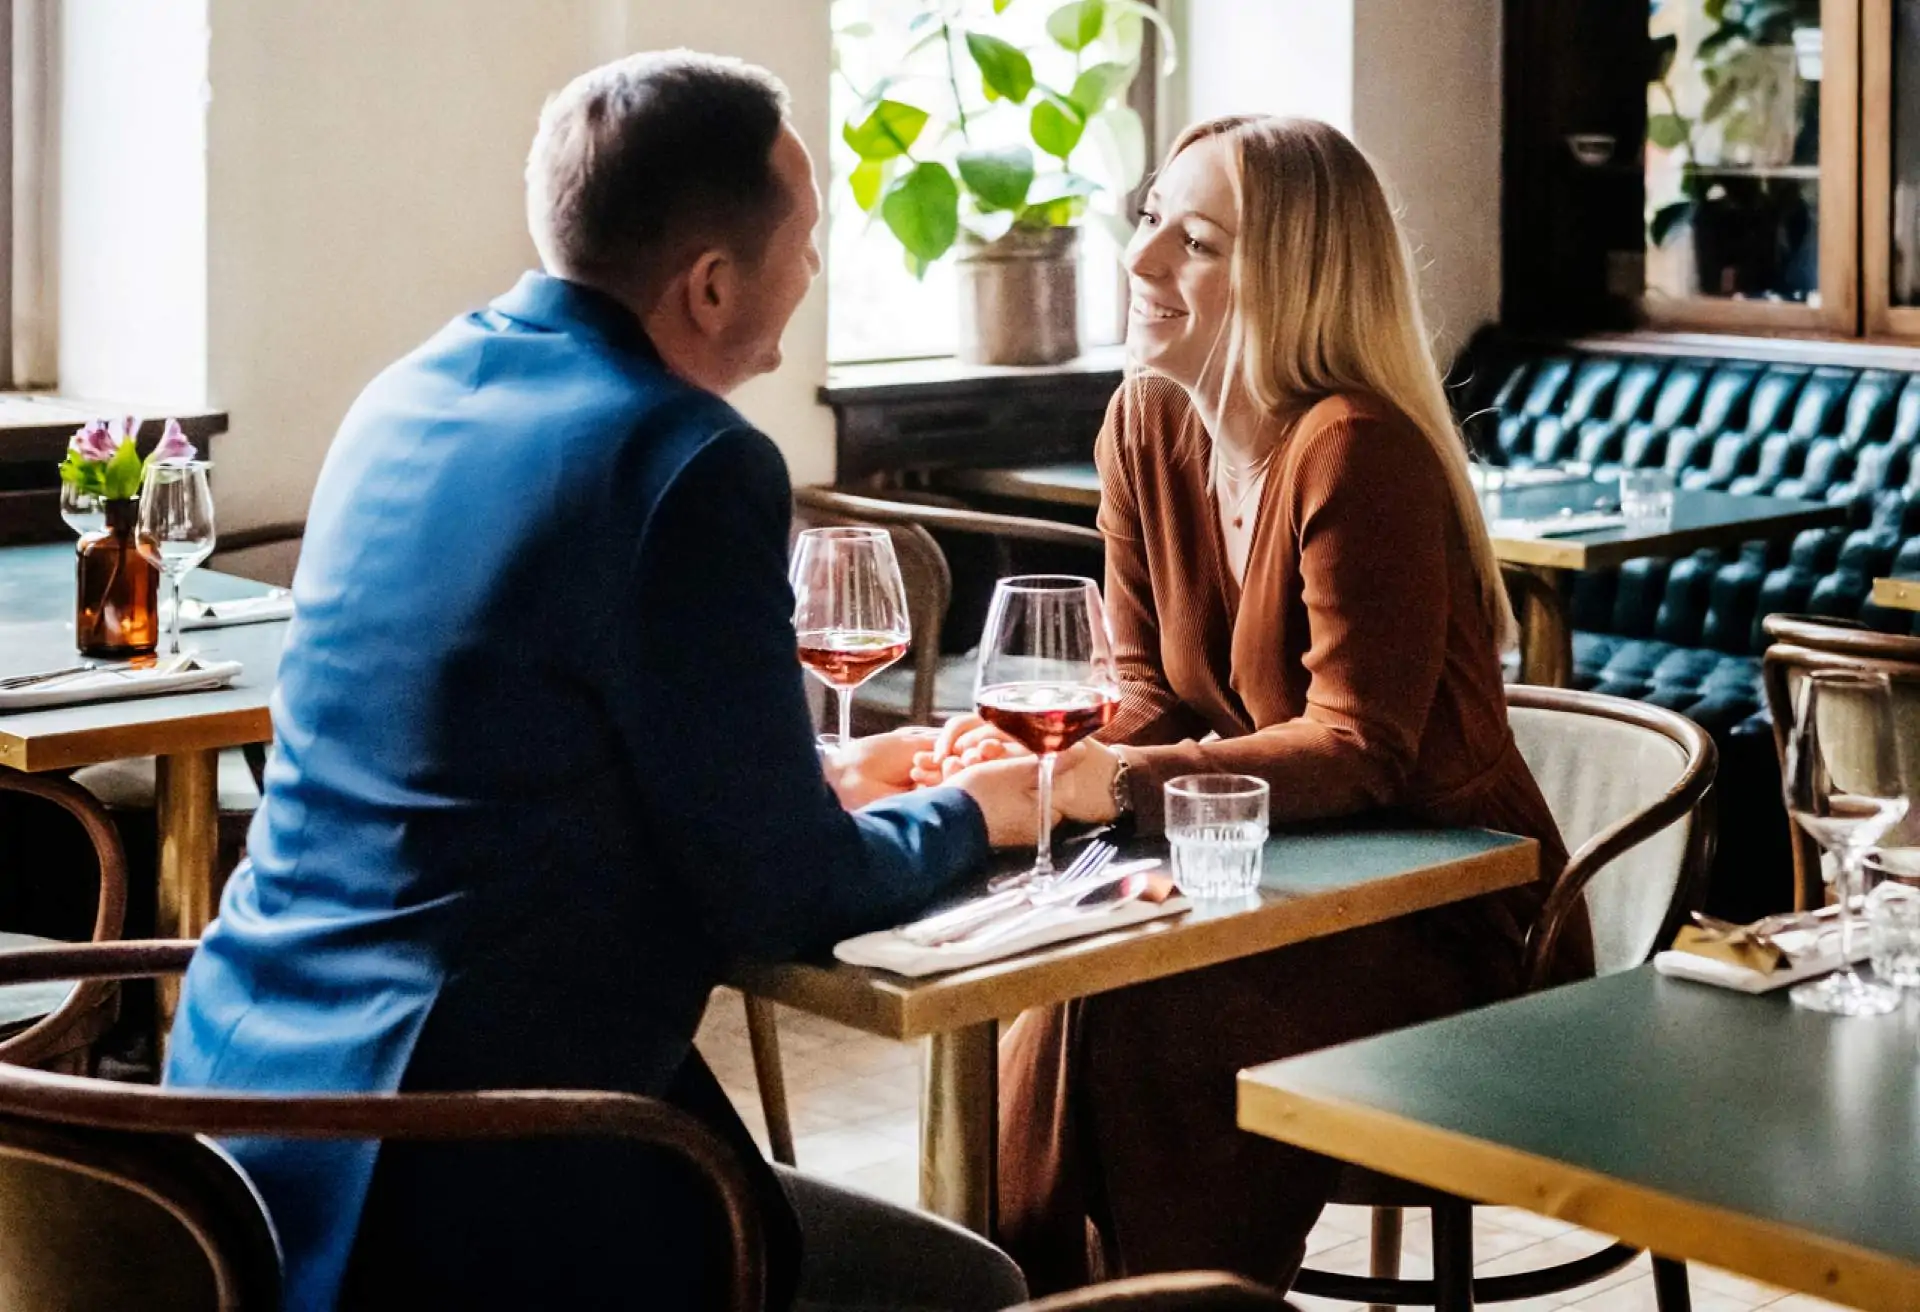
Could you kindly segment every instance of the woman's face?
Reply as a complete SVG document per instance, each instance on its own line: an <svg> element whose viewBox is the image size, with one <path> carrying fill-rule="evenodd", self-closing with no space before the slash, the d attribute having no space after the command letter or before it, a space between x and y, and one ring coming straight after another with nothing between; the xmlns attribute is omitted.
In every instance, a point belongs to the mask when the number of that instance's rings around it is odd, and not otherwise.
<svg viewBox="0 0 1920 1312"><path fill-rule="evenodd" d="M1130 292L1127 344L1131 359L1191 389L1199 386L1210 361L1217 372L1224 352L1230 303L1229 280L1232 248L1238 225L1238 209L1231 178L1235 158L1226 137L1214 135L1194 143L1175 156L1158 175L1148 193L1136 231L1124 254Z"/></svg>

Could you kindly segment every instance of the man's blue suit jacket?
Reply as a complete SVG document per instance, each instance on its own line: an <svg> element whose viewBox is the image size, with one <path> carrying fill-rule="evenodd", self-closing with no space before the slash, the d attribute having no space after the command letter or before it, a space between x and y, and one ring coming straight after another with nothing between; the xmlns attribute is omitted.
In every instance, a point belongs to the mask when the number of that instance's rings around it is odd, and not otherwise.
<svg viewBox="0 0 1920 1312"><path fill-rule="evenodd" d="M534 273L487 309L456 320L373 382L347 415L316 487L294 590L296 609L273 703L274 751L248 850L186 979L165 1075L170 1084L273 1092L568 1086L674 1094L749 1145L690 1045L707 996L730 958L787 958L909 913L987 852L982 816L963 793L943 788L846 813L822 779L795 651L786 563L791 488L778 449L724 402L670 375L630 313L597 291ZM643 1306L673 1306L678 1268L699 1266L676 1229L693 1192L598 1145L591 1151L547 1145L425 1150L395 1191L393 1243L443 1295L515 1302L533 1281L544 1303L613 1301L622 1270L653 1285L626 1291ZM289 1307L324 1308L339 1298L376 1167L375 1145L245 1140L231 1146L267 1200L286 1254ZM393 1144L378 1157L383 1175L406 1149Z"/></svg>

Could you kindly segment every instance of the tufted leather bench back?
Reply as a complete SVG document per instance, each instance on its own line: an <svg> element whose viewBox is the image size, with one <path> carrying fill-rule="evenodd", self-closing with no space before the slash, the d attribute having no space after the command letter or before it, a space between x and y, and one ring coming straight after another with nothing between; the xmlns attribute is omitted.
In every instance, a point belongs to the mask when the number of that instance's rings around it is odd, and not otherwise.
<svg viewBox="0 0 1920 1312"><path fill-rule="evenodd" d="M1776 611L1846 618L1889 632L1911 632L1913 616L1876 607L1869 601L1873 578L1920 567L1920 373L1764 361L1621 354L1477 344L1454 370L1469 436L1482 459L1515 467L1585 460L1603 480L1624 468L1666 467L1683 488L1822 500L1849 507L1847 527L1805 531L1790 541L1750 543L1737 552L1703 551L1676 560L1637 560L1619 570L1576 575L1572 599L1577 684L1670 705L1718 732L1759 711L1758 657L1767 643L1759 621Z"/></svg>

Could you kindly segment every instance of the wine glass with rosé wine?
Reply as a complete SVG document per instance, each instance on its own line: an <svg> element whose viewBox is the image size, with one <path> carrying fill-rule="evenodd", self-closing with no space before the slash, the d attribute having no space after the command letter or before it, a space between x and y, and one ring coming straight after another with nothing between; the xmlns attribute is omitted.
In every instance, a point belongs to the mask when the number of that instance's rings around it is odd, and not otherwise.
<svg viewBox="0 0 1920 1312"><path fill-rule="evenodd" d="M790 568L790 580L795 596L794 622L801 665L839 695L837 746L851 740L852 696L860 685L901 659L909 649L911 637L905 589L889 533L883 528L831 527L804 530L797 538Z"/></svg>
<svg viewBox="0 0 1920 1312"><path fill-rule="evenodd" d="M1000 580L992 598L979 651L975 698L979 716L1039 756L1038 839L1035 865L1018 882L1042 889L1054 880L1050 825L1053 772L1057 754L1111 722L1120 700L1108 627L1099 589L1090 578L1060 575L1028 575Z"/></svg>

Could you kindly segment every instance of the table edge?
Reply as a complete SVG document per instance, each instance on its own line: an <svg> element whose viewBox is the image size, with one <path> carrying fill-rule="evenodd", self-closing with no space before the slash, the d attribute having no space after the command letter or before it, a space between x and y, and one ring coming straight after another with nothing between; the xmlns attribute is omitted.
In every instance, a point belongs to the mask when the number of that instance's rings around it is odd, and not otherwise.
<svg viewBox="0 0 1920 1312"><path fill-rule="evenodd" d="M1179 938L1160 945L1169 952L1146 947L1183 927L1184 917L1149 921L1101 935L1049 946L1057 954L1035 965L1016 1005L990 1005L977 995L957 991L927 992L928 985L869 968L857 977L854 967L828 967L808 962L742 965L727 980L747 992L886 1038L905 1041L1007 1018L1031 1007L1051 1005L1226 962L1523 885L1538 877L1538 841L1522 835L1514 842L1473 855L1412 869L1367 887L1357 898L1351 889L1319 899L1277 938L1268 925L1244 926L1239 934L1223 933L1212 951L1180 950ZM1479 880L1455 897L1409 909L1403 905L1406 886L1469 862ZM1070 981L1085 978L1087 955L1106 942L1123 950L1100 965L1095 987L1080 987ZM1245 947L1248 937L1260 939L1258 946Z"/></svg>
<svg viewBox="0 0 1920 1312"><path fill-rule="evenodd" d="M30 773L81 767L118 759L170 755L227 748L272 740L271 710L262 707L214 712L207 715L129 725L113 725L61 733L20 735L0 721L0 765Z"/></svg>
<svg viewBox="0 0 1920 1312"><path fill-rule="evenodd" d="M1572 1223L1676 1259L1704 1262L1755 1279L1874 1312L1902 1312L1920 1305L1920 1266L1830 1237L1704 1203L1323 1093L1288 1088L1276 1082L1274 1064L1242 1070L1237 1077L1237 1123L1242 1130L1494 1205L1514 1206Z"/></svg>
<svg viewBox="0 0 1920 1312"><path fill-rule="evenodd" d="M1811 528L1842 526L1846 521L1846 507L1820 507L1781 515L1770 525L1710 525L1672 531L1660 540L1645 542L1583 542L1577 538L1557 539L1492 536L1497 558L1508 563L1579 571L1613 568L1636 559L1677 557L1702 549L1719 548L1801 532Z"/></svg>

